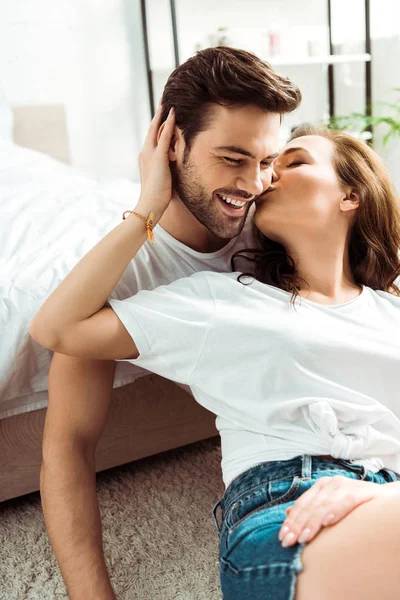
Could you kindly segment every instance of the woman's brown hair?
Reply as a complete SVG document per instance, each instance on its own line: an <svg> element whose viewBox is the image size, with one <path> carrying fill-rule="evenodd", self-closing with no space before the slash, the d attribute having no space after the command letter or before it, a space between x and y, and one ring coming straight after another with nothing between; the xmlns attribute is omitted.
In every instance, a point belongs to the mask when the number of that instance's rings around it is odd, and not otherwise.
<svg viewBox="0 0 400 600"><path fill-rule="evenodd" d="M358 193L360 202L349 230L349 260L354 280L375 290L381 290L400 296L400 291L395 281L400 275L400 205L386 169L381 159L367 144L342 131L331 130L311 125L305 125L295 129L289 141L307 135L319 135L331 141L334 145L333 162L338 179L343 185L352 187L354 191ZM261 249L240 250L232 258L232 267L234 271L235 258L240 256L255 264L254 273L242 273L239 278L249 275L264 283L269 284L292 293L291 301L293 305L302 288L302 283L309 287L307 282L298 275L294 261L281 244L273 241L256 230Z"/></svg>
<svg viewBox="0 0 400 600"><path fill-rule="evenodd" d="M199 51L172 72L166 83L162 97L162 123L166 120L171 107L175 108L176 124L182 131L186 146L185 153L189 152L196 135L209 127L212 119L212 105L254 105L265 111L283 114L293 111L301 103L301 94L299 88L288 79L277 74L269 64L250 52L235 48L220 46Z"/></svg>

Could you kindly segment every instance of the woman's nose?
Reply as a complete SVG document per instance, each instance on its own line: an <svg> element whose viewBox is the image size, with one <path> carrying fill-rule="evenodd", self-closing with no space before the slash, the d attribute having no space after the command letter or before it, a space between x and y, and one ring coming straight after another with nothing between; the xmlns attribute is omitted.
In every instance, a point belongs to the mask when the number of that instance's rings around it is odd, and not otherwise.
<svg viewBox="0 0 400 600"><path fill-rule="evenodd" d="M271 179L271 183L274 183L279 177L278 178L278 173L273 164L272 166Z"/></svg>

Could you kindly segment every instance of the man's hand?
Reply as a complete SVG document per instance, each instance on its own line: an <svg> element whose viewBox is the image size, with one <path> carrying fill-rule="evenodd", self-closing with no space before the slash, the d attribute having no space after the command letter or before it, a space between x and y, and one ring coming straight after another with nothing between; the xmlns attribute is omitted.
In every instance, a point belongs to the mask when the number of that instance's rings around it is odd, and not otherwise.
<svg viewBox="0 0 400 600"><path fill-rule="evenodd" d="M160 123L162 111L162 105L160 103L150 126L143 146L139 155L138 161L139 165L141 182L141 194L136 210L142 211L143 216L147 216L148 212L153 211L155 218L155 222L158 222L171 200L172 194L172 180L171 171L169 165L169 151L175 128L175 113L172 107L166 120L160 128Z"/></svg>
<svg viewBox="0 0 400 600"><path fill-rule="evenodd" d="M375 498L387 495L387 486L365 481L351 479L345 476L338 475L331 477L322 477L308 490L298 498L294 504L286 510L288 516L282 525L279 535L279 540L283 542L283 546L290 546L296 543L308 542L312 540L324 526L336 524L358 506Z"/></svg>

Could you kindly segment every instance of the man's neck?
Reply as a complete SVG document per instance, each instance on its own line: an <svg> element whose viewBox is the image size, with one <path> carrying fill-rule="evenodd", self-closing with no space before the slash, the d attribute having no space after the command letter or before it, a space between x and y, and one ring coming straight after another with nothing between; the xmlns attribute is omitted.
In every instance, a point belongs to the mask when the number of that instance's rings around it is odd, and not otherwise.
<svg viewBox="0 0 400 600"><path fill-rule="evenodd" d="M159 221L160 226L176 239L190 248L198 252L209 253L214 252L219 250L228 244L230 240L220 238L211 233L207 228L198 221L184 204L174 195L168 207Z"/></svg>

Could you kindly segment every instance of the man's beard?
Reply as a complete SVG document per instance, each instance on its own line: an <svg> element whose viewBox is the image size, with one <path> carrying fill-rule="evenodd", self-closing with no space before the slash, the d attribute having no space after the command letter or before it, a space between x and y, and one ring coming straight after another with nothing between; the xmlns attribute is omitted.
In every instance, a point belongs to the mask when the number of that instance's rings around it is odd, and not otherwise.
<svg viewBox="0 0 400 600"><path fill-rule="evenodd" d="M201 183L197 173L196 167L190 163L189 153L186 153L183 158L182 167L178 168L176 162L170 163L172 177L173 187L183 204L187 207L197 220L216 236L223 239L231 239L239 235L244 226L248 211L251 203L250 202L244 215L236 218L225 215L218 208L217 203L220 202L215 195L209 194Z"/></svg>

